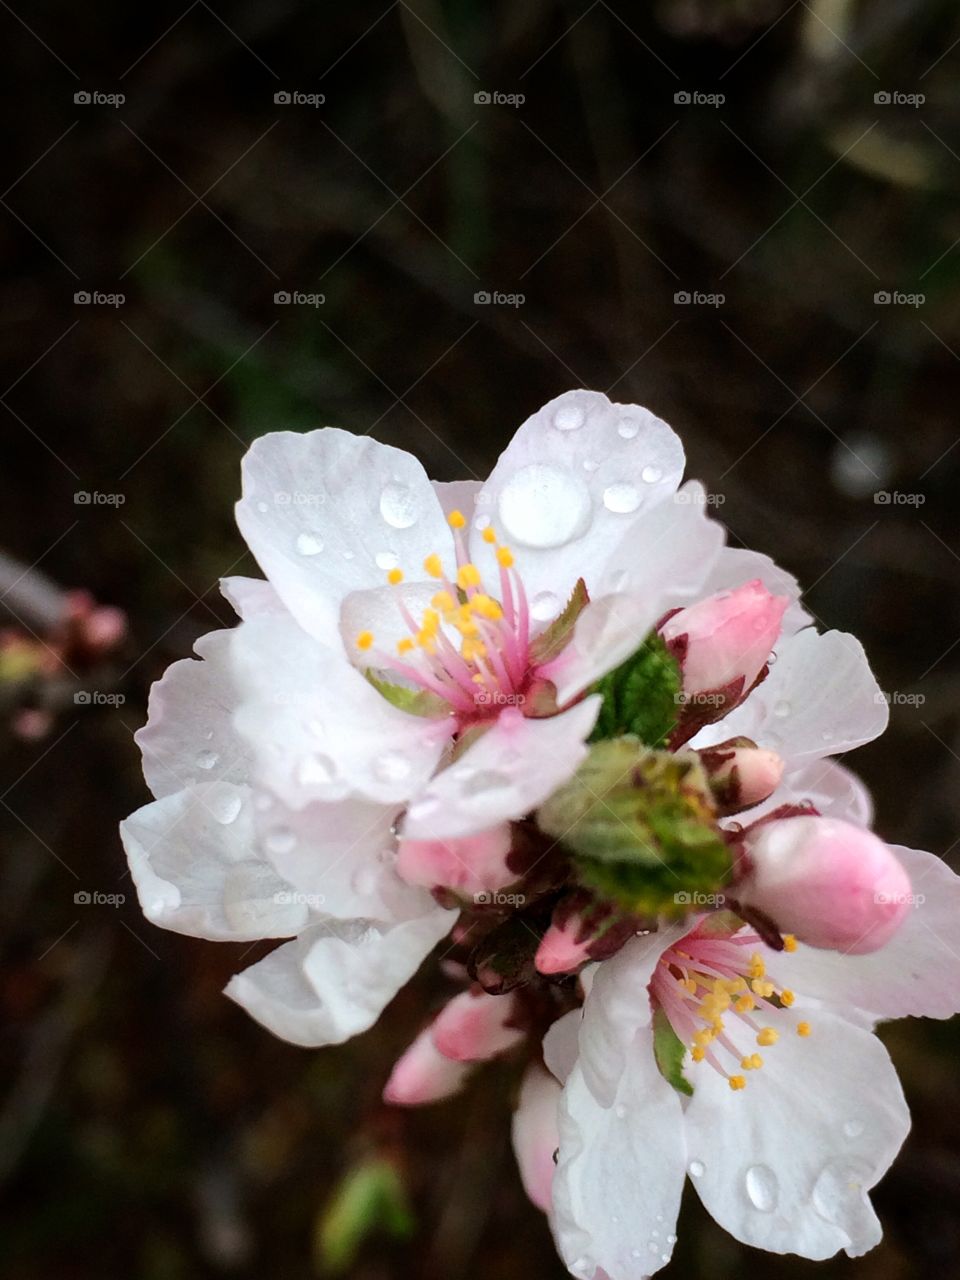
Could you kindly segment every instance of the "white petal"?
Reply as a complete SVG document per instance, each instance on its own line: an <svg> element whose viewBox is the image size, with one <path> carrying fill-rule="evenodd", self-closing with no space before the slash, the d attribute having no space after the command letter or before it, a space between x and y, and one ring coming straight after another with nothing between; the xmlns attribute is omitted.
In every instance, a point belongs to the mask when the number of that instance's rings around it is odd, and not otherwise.
<svg viewBox="0 0 960 1280"><path fill-rule="evenodd" d="M588 752L584 742L593 728L600 706L599 695L581 701L562 714L544 719L525 718L517 708L508 707L475 743L471 745L455 763L438 773L411 805L404 822L403 835L410 839L441 839L469 835L521 817L538 807L556 788L569 779Z"/></svg>
<svg viewBox="0 0 960 1280"><path fill-rule="evenodd" d="M271 584L265 580L236 576L220 579L220 591L243 621L261 614L286 614L288 611Z"/></svg>
<svg viewBox="0 0 960 1280"><path fill-rule="evenodd" d="M231 665L231 649L237 634L236 629L210 633L197 641L194 647L203 660L185 659L173 663L150 689L147 724L134 735L143 755L143 770L148 786L157 798L175 793L192 784L217 780L241 784L249 781L250 753L247 743L236 733L231 716L240 696Z"/></svg>
<svg viewBox="0 0 960 1280"><path fill-rule="evenodd" d="M224 993L280 1038L308 1047L339 1044L369 1028L396 993L410 979L426 956L451 927L456 914L435 908L425 916L391 926L364 921L328 922L315 926L231 979Z"/></svg>
<svg viewBox="0 0 960 1280"><path fill-rule="evenodd" d="M429 553L451 554L452 540L433 489L420 463L406 452L348 432L329 428L302 434L279 431L256 440L243 461L243 496L237 507L237 522L245 539L286 606L308 631L321 637L328 636L339 615L340 602L347 593L382 583L386 558L409 571L418 570Z"/></svg>
<svg viewBox="0 0 960 1280"><path fill-rule="evenodd" d="M544 1212L550 1212L552 1200L552 1184L555 1170L554 1154L559 1146L558 1116L557 1112L562 1090L557 1081L537 1064L532 1064L524 1076L517 1107L513 1117L511 1131L514 1150L524 1188L531 1201Z"/></svg>
<svg viewBox="0 0 960 1280"><path fill-rule="evenodd" d="M260 617L240 626L234 648L235 671L245 699L234 717L238 732L250 744L259 780L294 809L315 801L329 802L353 794L385 804L400 802L415 794L432 774L448 736L447 724L404 713L387 702L341 654L315 641L290 618Z"/></svg>
<svg viewBox="0 0 960 1280"><path fill-rule="evenodd" d="M432 485L441 506L444 516L448 517L455 510L460 511L469 523L484 512L483 504L477 510L477 499L482 487L483 482L478 480L460 480L451 482L431 481Z"/></svg>
<svg viewBox="0 0 960 1280"><path fill-rule="evenodd" d="M489 517L500 538L513 549L529 598L548 591L563 604L579 576L584 576L589 590L636 514L677 489L685 460L680 440L667 424L639 406L613 404L601 393L581 390L567 393L545 405L519 428L477 498L477 511ZM491 547L483 542L475 526L470 545L472 558L496 575Z"/></svg>
<svg viewBox="0 0 960 1280"><path fill-rule="evenodd" d="M181 933L217 940L245 941L293 936L307 921L309 909L290 892L290 885L257 855L250 790L216 781L192 787L144 806L121 824L121 836L144 915L155 924Z"/></svg>
<svg viewBox="0 0 960 1280"><path fill-rule="evenodd" d="M592 599L579 617L570 646L544 671L556 684L561 705L633 653L659 619L670 609L687 603L698 591L723 543L724 529L705 515L702 487L692 481L679 492L643 513L609 556Z"/></svg>
<svg viewBox="0 0 960 1280"><path fill-rule="evenodd" d="M576 1008L554 1021L548 1029L543 1039L543 1054L546 1067L561 1084L565 1082L576 1064L579 1051L579 1034L582 1017L582 1008Z"/></svg>
<svg viewBox="0 0 960 1280"><path fill-rule="evenodd" d="M341 642L350 661L360 668L377 665L376 654L383 654L393 658L397 657L396 644L402 638L410 638L411 632L398 606L400 599L414 620L419 621L438 589L438 581L405 581L399 586L381 586L351 593L344 599L341 610L340 629ZM374 636L374 648L367 653L358 650L355 642L359 632L369 630ZM462 639L457 631L441 623L441 630L459 649ZM386 678L395 682L403 682L387 669ZM447 570L452 572L453 564L447 564Z"/></svg>
<svg viewBox="0 0 960 1280"><path fill-rule="evenodd" d="M855 774L835 761L828 758L821 760L810 760L786 771L779 787L767 800L738 816L741 825L754 821L782 805L810 801L822 816L848 821L860 826L870 827L873 816L873 806L871 797L865 786Z"/></svg>
<svg viewBox="0 0 960 1280"><path fill-rule="evenodd" d="M553 1183L554 1228L561 1254L572 1274L590 1280L599 1266L617 1280L639 1280L656 1272L671 1259L686 1163L683 1122L679 1097L656 1069L650 1031L641 1031L633 1042L612 1108L600 1107L577 1067L564 1088L560 1109L560 1155Z"/></svg>
<svg viewBox="0 0 960 1280"><path fill-rule="evenodd" d="M841 1011L852 1006L880 1020L913 1015L946 1019L960 1010L960 878L941 859L930 853L891 845L907 871L916 902L893 938L881 950L864 955L847 955L800 946L795 953L777 958L777 977L802 996L820 999Z"/></svg>
<svg viewBox="0 0 960 1280"><path fill-rule="evenodd" d="M814 1033L803 1039L787 1029L797 1022L796 1012L784 1011L777 1017L782 1039L764 1052L765 1067L749 1073L746 1089L734 1094L724 1078L704 1061L688 1072L695 1091L684 1115L692 1181L706 1208L723 1228L742 1242L777 1253L796 1253L813 1260L828 1258L842 1248L855 1257L878 1243L882 1230L866 1194L889 1168L909 1129L909 1115L897 1076L884 1046L869 1032L823 1010L809 1016Z"/></svg>
<svg viewBox="0 0 960 1280"><path fill-rule="evenodd" d="M759 579L771 594L788 597L791 602L781 623L781 640L810 625L812 619L800 604L801 590L796 578L778 565L768 556L748 549L729 547L723 548L702 588L702 596L708 596Z"/></svg>
<svg viewBox="0 0 960 1280"><path fill-rule="evenodd" d="M873 676L859 640L847 633L831 631L821 635L809 628L784 641L769 675L742 704L716 725L709 726L710 734L697 735L692 744L698 746L732 736L745 735L764 747L778 751L791 765L850 750L882 734L889 717L888 705Z"/></svg>

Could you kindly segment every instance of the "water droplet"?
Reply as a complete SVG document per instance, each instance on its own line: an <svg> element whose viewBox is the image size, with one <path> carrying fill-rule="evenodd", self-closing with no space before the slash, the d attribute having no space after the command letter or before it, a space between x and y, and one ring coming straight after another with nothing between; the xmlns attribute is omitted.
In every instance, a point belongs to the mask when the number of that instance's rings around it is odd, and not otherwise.
<svg viewBox="0 0 960 1280"><path fill-rule="evenodd" d="M379 506L382 517L391 526L398 529L410 528L416 521L419 514L419 507L415 496L409 486L398 483L390 483L385 486L381 494Z"/></svg>
<svg viewBox="0 0 960 1280"><path fill-rule="evenodd" d="M290 829L285 827L279 827L268 833L265 842L268 851L277 854L283 854L291 851L296 843L296 837Z"/></svg>
<svg viewBox="0 0 960 1280"><path fill-rule="evenodd" d="M482 531L491 525L490 517L486 515L481 515L476 518L475 523L476 529Z"/></svg>
<svg viewBox="0 0 960 1280"><path fill-rule="evenodd" d="M650 465L643 467L641 474L641 478L644 483L651 484L658 483L662 477L662 471L660 468Z"/></svg>
<svg viewBox="0 0 960 1280"><path fill-rule="evenodd" d="M269 505L265 502L261 501L257 503L257 510L262 513L266 513L269 509Z"/></svg>
<svg viewBox="0 0 960 1280"><path fill-rule="evenodd" d="M826 729L821 732L821 737L824 742L828 742L832 740L833 736L834 736L832 731Z"/></svg>
<svg viewBox="0 0 960 1280"><path fill-rule="evenodd" d="M627 1110L626 1106L622 1104L618 1104L615 1109L616 1118L622 1120L626 1118L627 1114Z"/></svg>
<svg viewBox="0 0 960 1280"><path fill-rule="evenodd" d="M678 1238L676 1234L671 1234L667 1236L667 1240L668 1244L672 1245L676 1243Z"/></svg>
<svg viewBox="0 0 960 1280"><path fill-rule="evenodd" d="M653 1239L659 1239L660 1234L659 1230L655 1229L651 1231L651 1235Z"/></svg>
<svg viewBox="0 0 960 1280"><path fill-rule="evenodd" d="M843 1125L843 1131L846 1136L852 1139L861 1135L864 1129L864 1125L862 1121L853 1119L846 1121Z"/></svg>
<svg viewBox="0 0 960 1280"><path fill-rule="evenodd" d="M778 718L786 718L791 714L792 708L790 702L784 700L780 700L773 706L773 714Z"/></svg>
<svg viewBox="0 0 960 1280"><path fill-rule="evenodd" d="M464 794L479 795L492 790L496 790L510 785L510 778L498 770L477 770L464 782L462 787Z"/></svg>
<svg viewBox="0 0 960 1280"><path fill-rule="evenodd" d="M327 756L321 753L311 753L303 758L298 764L296 772L297 781L304 785L319 784L331 782L336 775L336 768L332 760Z"/></svg>
<svg viewBox="0 0 960 1280"><path fill-rule="evenodd" d="M299 553L306 556L316 555L322 551L324 545L322 540L314 535L306 533L302 533L297 536L296 546Z"/></svg>
<svg viewBox="0 0 960 1280"><path fill-rule="evenodd" d="M584 411L576 404L569 403L560 407L554 414L553 423L558 430L565 431L577 429L581 427L585 419Z"/></svg>
<svg viewBox="0 0 960 1280"><path fill-rule="evenodd" d="M373 767L376 777L385 782L395 782L400 781L407 777L411 770L411 765L407 757L397 751L388 751L379 756L375 761Z"/></svg>
<svg viewBox="0 0 960 1280"><path fill-rule="evenodd" d="M749 1168L745 1176L745 1185L748 1197L753 1205L762 1212L771 1212L776 1207L779 1197L779 1185L775 1173L768 1167L764 1165L756 1165Z"/></svg>
<svg viewBox="0 0 960 1280"><path fill-rule="evenodd" d="M637 419L630 417L624 417L620 422L618 428L619 435L624 439L632 439L636 437L640 428L640 424Z"/></svg>
<svg viewBox="0 0 960 1280"><path fill-rule="evenodd" d="M351 560L355 557L355 553L352 550L346 549L341 552L343 559L347 560Z"/></svg>
<svg viewBox="0 0 960 1280"><path fill-rule="evenodd" d="M827 1163L815 1182L812 1194L812 1202L816 1211L826 1222L843 1223L864 1199L863 1187L870 1174L869 1166L861 1162L849 1162L841 1160L835 1160Z"/></svg>
<svg viewBox="0 0 960 1280"><path fill-rule="evenodd" d="M659 1244L654 1241L650 1241L648 1244L648 1249L650 1253L654 1254L658 1254L660 1249Z"/></svg>
<svg viewBox="0 0 960 1280"><path fill-rule="evenodd" d="M243 803L242 796L236 792L227 791L207 798L207 804L216 820L224 825L229 825L235 821L241 811Z"/></svg>
<svg viewBox="0 0 960 1280"><path fill-rule="evenodd" d="M354 891L362 896L369 896L376 890L379 878L376 868L368 867L363 867L356 870L351 878L351 884Z"/></svg>
<svg viewBox="0 0 960 1280"><path fill-rule="evenodd" d="M612 512L626 514L631 513L637 509L641 501L639 492L632 484L619 483L607 487L603 494L603 502L605 507Z"/></svg>
<svg viewBox="0 0 960 1280"><path fill-rule="evenodd" d="M664 1218L662 1213L658 1213L656 1216L656 1221L660 1223L664 1222ZM658 1233L654 1232L655 1236Z"/></svg>
<svg viewBox="0 0 960 1280"><path fill-rule="evenodd" d="M692 1177L701 1177L705 1171L705 1165L699 1160L692 1160L689 1164L688 1168L689 1172Z"/></svg>
<svg viewBox="0 0 960 1280"><path fill-rule="evenodd" d="M768 666L772 666L776 663L777 659L777 655L775 651L771 651L767 659Z"/></svg>
<svg viewBox="0 0 960 1280"><path fill-rule="evenodd" d="M600 465L600 463L592 459L584 459L582 465L587 472L592 472L598 469Z"/></svg>
<svg viewBox="0 0 960 1280"><path fill-rule="evenodd" d="M533 618L539 621L549 621L556 617L561 608L560 601L556 594L550 591L543 591L536 594L530 602L530 613Z"/></svg>
<svg viewBox="0 0 960 1280"><path fill-rule="evenodd" d="M196 766L203 770L210 770L216 765L219 759L219 755L215 752L211 750L203 750L196 756Z"/></svg>
<svg viewBox="0 0 960 1280"><path fill-rule="evenodd" d="M637 1248L631 1249L631 1256L635 1259L639 1259L642 1255L641 1251Z"/></svg>
<svg viewBox="0 0 960 1280"><path fill-rule="evenodd" d="M399 567L399 558L397 554L391 551L383 551L376 554L375 559L376 565L382 570L387 571Z"/></svg>
<svg viewBox="0 0 960 1280"><path fill-rule="evenodd" d="M589 523L591 514L591 499L584 482L571 472L552 465L530 464L518 470L505 484L498 497L498 513L506 536L523 545L538 548L554 548L564 545L583 532Z"/></svg>

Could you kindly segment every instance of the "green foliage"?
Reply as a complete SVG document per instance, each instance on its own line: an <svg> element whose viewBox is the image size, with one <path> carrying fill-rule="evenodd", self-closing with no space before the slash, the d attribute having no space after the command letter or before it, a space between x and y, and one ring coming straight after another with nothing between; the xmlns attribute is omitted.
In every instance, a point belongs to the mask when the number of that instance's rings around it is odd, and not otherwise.
<svg viewBox="0 0 960 1280"><path fill-rule="evenodd" d="M692 1096L693 1088L683 1075L682 1068L686 1053L686 1047L677 1035L662 1009L656 1009L653 1018L654 1053L658 1068L663 1076L674 1088L688 1096Z"/></svg>
<svg viewBox="0 0 960 1280"><path fill-rule="evenodd" d="M530 647L530 661L532 666L543 665L559 655L569 642L576 622L589 600L589 596L583 578L577 581L565 607L558 617L542 632L533 641Z"/></svg>
<svg viewBox="0 0 960 1280"><path fill-rule="evenodd" d="M411 1237L415 1226L405 1189L396 1167L385 1159L375 1158L351 1170L340 1183L317 1222L315 1243L318 1265L324 1274L342 1274L352 1267L365 1240L376 1233L402 1240Z"/></svg>
<svg viewBox="0 0 960 1280"><path fill-rule="evenodd" d="M600 679L591 691L600 693L604 701L590 741L597 742L631 734L650 747L664 746L677 722L681 681L679 667L659 635L651 634L636 651L618 667Z"/></svg>
<svg viewBox="0 0 960 1280"><path fill-rule="evenodd" d="M364 673L367 680L386 700L399 709L413 715L430 718L435 718L449 713L449 707L439 696L428 691L417 689L383 680L368 668Z"/></svg>

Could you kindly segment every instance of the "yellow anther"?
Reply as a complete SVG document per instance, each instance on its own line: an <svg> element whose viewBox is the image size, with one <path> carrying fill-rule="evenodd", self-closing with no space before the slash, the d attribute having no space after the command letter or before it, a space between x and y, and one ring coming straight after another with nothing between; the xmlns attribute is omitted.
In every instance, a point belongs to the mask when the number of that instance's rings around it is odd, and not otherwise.
<svg viewBox="0 0 960 1280"><path fill-rule="evenodd" d="M797 947L797 940L795 936L791 934L785 934L782 939L784 946L784 950L791 953L796 951Z"/></svg>
<svg viewBox="0 0 960 1280"><path fill-rule="evenodd" d="M468 563L460 567L457 574L457 585L464 590L470 587L475 587L480 585L482 579L480 572L474 564Z"/></svg>
<svg viewBox="0 0 960 1280"><path fill-rule="evenodd" d="M446 613L456 608L456 603L452 595L446 591L440 591L433 596L431 600L432 605L443 613Z"/></svg>
<svg viewBox="0 0 960 1280"><path fill-rule="evenodd" d="M388 582L392 585L396 585L403 581L403 573L401 569L397 568L394 568L389 571L387 576Z"/></svg>
<svg viewBox="0 0 960 1280"><path fill-rule="evenodd" d="M734 1091L738 1091L743 1090L746 1086L746 1080L744 1076L738 1075L729 1076L728 1078L729 1087Z"/></svg>
<svg viewBox="0 0 960 1280"><path fill-rule="evenodd" d="M775 988L773 983L768 980L757 978L752 981L751 986L754 993L763 998L769 998L774 994Z"/></svg>
<svg viewBox="0 0 960 1280"><path fill-rule="evenodd" d="M768 1027L764 1027L757 1035L756 1040L757 1044L763 1047L769 1047L775 1044L779 1038L779 1034L774 1028Z"/></svg>
<svg viewBox="0 0 960 1280"><path fill-rule="evenodd" d="M423 566L428 575L438 579L443 577L443 570L441 558L438 553L433 553L424 559Z"/></svg>
<svg viewBox="0 0 960 1280"><path fill-rule="evenodd" d="M691 1050L691 1057L694 1062L699 1062L704 1060L705 1056L705 1049L699 1045L695 1045Z"/></svg>
<svg viewBox="0 0 960 1280"><path fill-rule="evenodd" d="M514 558L512 552L506 547L501 547L497 549L496 557L499 565L504 568L511 568L514 563Z"/></svg>
<svg viewBox="0 0 960 1280"><path fill-rule="evenodd" d="M418 633L416 639L417 645L430 653L434 652L435 648L435 633L426 629L421 629Z"/></svg>
<svg viewBox="0 0 960 1280"><path fill-rule="evenodd" d="M440 620L440 615L436 610L428 608L424 610L422 621L423 628L434 634L439 630Z"/></svg>
<svg viewBox="0 0 960 1280"><path fill-rule="evenodd" d="M795 1003L795 995L791 990L783 989L780 994L780 1000L782 1005L789 1008Z"/></svg>
<svg viewBox="0 0 960 1280"><path fill-rule="evenodd" d="M401 656L409 652L415 647L413 639L409 637L405 637L397 642L397 651Z"/></svg>
<svg viewBox="0 0 960 1280"><path fill-rule="evenodd" d="M465 639L461 649L461 654L467 662L485 658L487 651L485 646L480 640Z"/></svg>
<svg viewBox="0 0 960 1280"><path fill-rule="evenodd" d="M796 1031L799 1036L806 1037L810 1035L812 1029L810 1024L806 1021L802 1021L797 1024Z"/></svg>
<svg viewBox="0 0 960 1280"><path fill-rule="evenodd" d="M735 1012L741 1014L749 1012L756 1007L756 1003L751 995L745 994L738 999L734 1006Z"/></svg>
<svg viewBox="0 0 960 1280"><path fill-rule="evenodd" d="M747 989L747 981L741 976L730 982L729 987L731 994L735 994L741 992L745 992Z"/></svg>
<svg viewBox="0 0 960 1280"><path fill-rule="evenodd" d="M474 610L487 620L497 621L503 617L503 611L498 601L483 593L478 593L471 599L470 603Z"/></svg>
<svg viewBox="0 0 960 1280"><path fill-rule="evenodd" d="M693 1039L694 1045L705 1048L715 1039L715 1032L710 1029L704 1028L697 1031L694 1035Z"/></svg>
<svg viewBox="0 0 960 1280"><path fill-rule="evenodd" d="M467 524L466 519L461 511L457 510L452 510L448 517L449 526L455 529L461 529Z"/></svg>
<svg viewBox="0 0 960 1280"><path fill-rule="evenodd" d="M688 977L680 980L680 985L690 993L695 995L697 990L697 982L692 978Z"/></svg>
<svg viewBox="0 0 960 1280"><path fill-rule="evenodd" d="M762 1068L764 1064L764 1061L761 1055L757 1053L753 1053L750 1057L751 1065L751 1069L758 1070Z"/></svg>
<svg viewBox="0 0 960 1280"><path fill-rule="evenodd" d="M487 526L483 531L481 536L486 543L491 544L496 543L496 535L494 530L491 526Z"/></svg>
<svg viewBox="0 0 960 1280"><path fill-rule="evenodd" d="M751 1070L755 1069L755 1058L759 1055L748 1055L741 1058L740 1065L743 1070Z"/></svg>
<svg viewBox="0 0 960 1280"><path fill-rule="evenodd" d="M374 642L374 637L372 631L366 630L359 633L356 639L356 645L358 649L365 651L370 649Z"/></svg>
<svg viewBox="0 0 960 1280"><path fill-rule="evenodd" d="M756 979L763 978L766 972L765 968L765 964L760 954L755 952L751 957L748 973L751 979Z"/></svg>

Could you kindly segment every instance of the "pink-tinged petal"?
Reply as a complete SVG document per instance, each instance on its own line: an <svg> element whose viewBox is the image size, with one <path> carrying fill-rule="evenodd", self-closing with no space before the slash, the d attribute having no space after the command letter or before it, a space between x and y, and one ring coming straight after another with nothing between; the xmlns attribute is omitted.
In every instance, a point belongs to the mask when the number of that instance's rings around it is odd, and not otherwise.
<svg viewBox="0 0 960 1280"><path fill-rule="evenodd" d="M497 891L517 879L517 874L508 867L508 859L512 844L512 831L509 824L503 823L490 830L475 835L443 840L400 840L396 864L397 874L409 884L427 888L442 887L470 896Z"/></svg>
<svg viewBox="0 0 960 1280"><path fill-rule="evenodd" d="M578 940L581 930L580 916L571 916L560 923L551 923L541 941L535 955L534 963L538 972L545 975L572 973L589 959L589 951L593 938L588 933L583 940Z"/></svg>
<svg viewBox="0 0 960 1280"><path fill-rule="evenodd" d="M810 803L822 816L839 819L869 828L873 819L873 804L869 793L859 778L844 766L828 758L811 760L787 770L780 785L767 801L760 804L744 817L744 821L753 821L786 804L795 805Z"/></svg>
<svg viewBox="0 0 960 1280"><path fill-rule="evenodd" d="M575 1008L552 1023L545 1034L542 1047L545 1066L560 1083L564 1084L577 1062L579 1051L579 1034L582 1017L582 1008Z"/></svg>
<svg viewBox="0 0 960 1280"><path fill-rule="evenodd" d="M706 772L719 813L723 815L735 813L757 805L766 800L776 792L784 775L784 762L775 752L739 744L738 739L701 750L699 758Z"/></svg>
<svg viewBox="0 0 960 1280"><path fill-rule="evenodd" d="M470 1064L455 1061L439 1052L434 1044L430 1027L422 1031L396 1062L383 1092L383 1100L390 1105L417 1106L438 1102L454 1096L462 1090L470 1073Z"/></svg>
<svg viewBox="0 0 960 1280"><path fill-rule="evenodd" d="M545 405L518 429L477 498L477 511L488 517L499 537L514 550L529 599L547 592L563 606L579 577L584 576L591 592L610 555L638 514L674 492L682 474L684 458L681 442L668 425L640 406L612 404L602 393L581 390L566 393ZM492 551L475 527L470 543L471 557L497 580Z"/></svg>
<svg viewBox="0 0 960 1280"><path fill-rule="evenodd" d="M309 1048L341 1043L368 1029L452 925L455 914L435 907L429 914L391 926L366 920L325 922L315 926L232 978L224 993L280 1038Z"/></svg>
<svg viewBox="0 0 960 1280"><path fill-rule="evenodd" d="M512 1119L512 1140L523 1186L532 1203L544 1212L549 1213L552 1206L552 1186L555 1169L554 1156L559 1146L558 1109L562 1090L557 1081L537 1064L532 1064L524 1076L517 1108Z"/></svg>
<svg viewBox="0 0 960 1280"><path fill-rule="evenodd" d="M888 705L872 674L860 642L850 634L835 631L819 634L809 628L783 641L767 678L728 716L694 738L691 745L697 747L733 736L744 736L781 754L790 766L850 750L875 738L885 729L889 716Z"/></svg>
<svg viewBox="0 0 960 1280"><path fill-rule="evenodd" d="M349 661L359 667L378 667L377 654L392 660L397 658L397 643L402 639L411 637L411 630L400 607L400 601L412 618L419 621L437 593L437 581L404 580L399 586L382 585L352 593L343 599L340 618L340 639ZM370 651L362 652L356 647L356 638L362 631L370 631L375 643ZM442 624L441 631L459 647L461 640L459 633ZM396 682L398 678L387 668L386 679ZM452 558L444 565L447 571L452 573L454 565Z"/></svg>
<svg viewBox="0 0 960 1280"><path fill-rule="evenodd" d="M767 555L744 548L724 547L702 586L702 595L706 596L735 588L746 582L759 579L772 595L786 597L790 602L781 623L781 637L790 637L813 621L800 602L801 590L797 579L779 566Z"/></svg>
<svg viewBox="0 0 960 1280"><path fill-rule="evenodd" d="M655 1066L651 1034L645 1029L632 1042L612 1107L601 1107L576 1067L565 1086L559 1110L560 1152L552 1187L555 1236L564 1261L574 1276L593 1280L597 1267L622 1280L639 1280L660 1270L671 1258L686 1163L683 1118L679 1097Z"/></svg>
<svg viewBox="0 0 960 1280"><path fill-rule="evenodd" d="M150 690L147 724L134 735L143 756L143 770L148 786L157 798L173 794L190 785L214 780L240 784L250 782L250 748L233 726L232 715L241 695L231 664L231 653L238 631L226 630L208 634L195 642L195 649L202 660L184 659L172 664Z"/></svg>
<svg viewBox="0 0 960 1280"><path fill-rule="evenodd" d="M759 579L730 591L720 592L672 615L659 631L672 651L676 651L681 668L685 697L693 698L702 693L724 689L739 681L744 691L750 688L762 670L780 633L782 617L789 602L787 598L771 595Z"/></svg>
<svg viewBox="0 0 960 1280"><path fill-rule="evenodd" d="M744 840L747 868L745 875L734 884L733 891L739 903L760 910L784 933L792 933L810 946L838 950L848 954L867 954L888 944L911 909L912 895L909 877L891 848L868 830L833 818L794 816L761 823L748 831Z"/></svg>
<svg viewBox="0 0 960 1280"><path fill-rule="evenodd" d="M121 836L143 912L152 923L181 933L216 940L243 941L293 936L306 925L310 912L306 904L291 891L291 886L257 855L254 833L254 810L249 789L220 781L195 786L148 804L121 823Z"/></svg>
<svg viewBox="0 0 960 1280"><path fill-rule="evenodd" d="M457 1062L479 1062L488 1060L508 1050L524 1038L526 1032L510 1024L519 1012L514 994L490 995L484 992L466 991L455 997L446 1004L430 1027L434 1044L440 1053Z"/></svg>
<svg viewBox="0 0 960 1280"><path fill-rule="evenodd" d="M234 719L240 737L250 745L258 779L287 805L297 809L315 801L330 802L352 795L385 804L402 802L417 792L432 774L449 735L449 723L408 714L391 705L342 655L311 638L292 618L261 616L239 626L232 650L235 675L245 695Z"/></svg>
<svg viewBox="0 0 960 1280"><path fill-rule="evenodd" d="M726 1079L703 1061L690 1071L694 1092L684 1115L691 1180L706 1209L724 1229L743 1243L777 1253L795 1253L812 1260L826 1259L841 1249L857 1257L880 1241L881 1229L867 1194L889 1168L909 1129L909 1113L887 1050L871 1033L822 1009L805 1013L812 1029L809 1037L796 1035L797 1013L784 1009L779 1016L780 1040L763 1052L765 1066L749 1073L745 1089L732 1094Z"/></svg>
<svg viewBox="0 0 960 1280"><path fill-rule="evenodd" d="M800 946L794 954L777 959L777 976L801 996L817 998L839 1011L857 1009L878 1020L912 1016L946 1019L960 1010L960 879L939 856L900 846L892 846L910 879L914 903L897 932L883 949L868 955L840 955Z"/></svg>
<svg viewBox="0 0 960 1280"><path fill-rule="evenodd" d="M435 493L420 463L404 451L338 429L328 428L307 433L279 432L265 435L253 443L243 462L243 496L237 507L237 523L252 552L288 609L310 633L325 638L338 621L341 601L351 592L382 583L385 563L396 563L409 574L420 575L424 558L432 553L452 555L452 540Z"/></svg>
<svg viewBox="0 0 960 1280"><path fill-rule="evenodd" d="M220 592L243 621L263 614L282 615L289 613L271 583L265 580L237 576L220 579Z"/></svg>
<svg viewBox="0 0 960 1280"><path fill-rule="evenodd" d="M561 706L633 654L664 613L687 603L695 595L721 549L724 536L723 527L707 517L702 486L692 481L677 493L640 512L611 553L587 604L576 624L573 639L561 655L543 671L556 685Z"/></svg>
<svg viewBox="0 0 960 1280"><path fill-rule="evenodd" d="M460 511L470 525L479 516L485 512L485 504L477 505L477 500L484 483L478 480L460 480L448 482L431 481L445 518L455 511Z"/></svg>
<svg viewBox="0 0 960 1280"><path fill-rule="evenodd" d="M595 723L601 699L595 694L559 715L543 719L525 718L517 708L509 707L457 761L436 775L410 806L403 827L404 839L441 840L484 832L499 823L521 818L541 804L557 787L570 778L587 753L585 742Z"/></svg>

